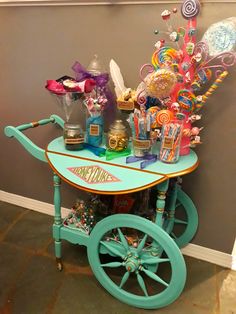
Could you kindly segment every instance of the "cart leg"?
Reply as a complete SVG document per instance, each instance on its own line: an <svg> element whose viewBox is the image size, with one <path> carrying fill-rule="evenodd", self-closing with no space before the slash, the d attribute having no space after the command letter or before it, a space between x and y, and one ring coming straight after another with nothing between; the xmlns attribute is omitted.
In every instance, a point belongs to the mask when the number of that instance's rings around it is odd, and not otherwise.
<svg viewBox="0 0 236 314"><path fill-rule="evenodd" d="M169 180L166 180L158 185L157 188L158 192L156 204L156 217L155 222L158 226L162 227L163 223L163 214L165 209L165 205L166 193L168 189L169 184Z"/></svg>
<svg viewBox="0 0 236 314"><path fill-rule="evenodd" d="M175 212L177 197L178 187L177 182L175 182L173 187L170 193L170 197L168 209L168 220L169 222L165 230L168 234L170 234L173 228L174 224Z"/></svg>
<svg viewBox="0 0 236 314"><path fill-rule="evenodd" d="M61 213L61 196L60 192L61 180L54 172L53 180L54 184L54 204L55 212L54 219L53 234L55 241L55 252L57 267L60 272L63 268L63 267L61 259L61 243L60 232L60 228L62 224Z"/></svg>
<svg viewBox="0 0 236 314"><path fill-rule="evenodd" d="M157 185L157 194L156 209L156 213L155 224L162 228L163 228L163 223L164 219L163 218L163 214L165 209L165 205L166 193L168 189L169 184L169 180L167 180ZM160 246L157 242L153 241L152 244L152 250L151 254L154 256L161 256L162 252L162 248ZM149 267L152 268L153 271L156 271L158 266L159 265L153 265Z"/></svg>

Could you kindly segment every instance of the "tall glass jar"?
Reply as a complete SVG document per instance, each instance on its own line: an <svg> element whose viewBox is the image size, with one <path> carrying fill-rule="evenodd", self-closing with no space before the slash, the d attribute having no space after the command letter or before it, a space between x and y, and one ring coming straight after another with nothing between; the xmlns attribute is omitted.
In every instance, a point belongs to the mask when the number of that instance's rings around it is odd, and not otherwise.
<svg viewBox="0 0 236 314"><path fill-rule="evenodd" d="M128 143L129 139L126 128L122 121L123 120L116 120L111 126L109 131L107 135L107 143L106 145L108 150L113 151L119 152L124 150L128 147Z"/></svg>
<svg viewBox="0 0 236 314"><path fill-rule="evenodd" d="M161 141L160 152L159 157L162 162L169 163L175 163L178 161L179 157L181 139L182 135L183 125L183 120L175 120L168 123L164 124L163 124L162 128L161 137Z"/></svg>
<svg viewBox="0 0 236 314"><path fill-rule="evenodd" d="M68 150L79 150L83 149L84 137L84 133L80 125L76 123L76 124L69 123L65 123L64 126L63 136L64 140L65 148Z"/></svg>
<svg viewBox="0 0 236 314"><path fill-rule="evenodd" d="M103 141L104 123L104 119L102 115L102 114L98 115L90 116L86 119L86 142L89 144L97 147L101 145Z"/></svg>

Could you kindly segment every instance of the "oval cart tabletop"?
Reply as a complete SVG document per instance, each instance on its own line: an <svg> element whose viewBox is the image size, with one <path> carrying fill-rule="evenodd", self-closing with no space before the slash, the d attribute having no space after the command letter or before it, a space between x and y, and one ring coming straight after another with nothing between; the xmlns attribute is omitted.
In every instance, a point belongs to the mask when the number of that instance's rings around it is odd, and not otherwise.
<svg viewBox="0 0 236 314"><path fill-rule="evenodd" d="M172 177L175 177L189 173L198 167L198 159L196 154L191 150L189 155L180 157L179 161L175 164L167 164L157 161L141 171L140 166L140 161L126 165L126 157L121 157L107 161L105 157L99 157L86 149L78 151L69 151L65 149L63 138L59 137L52 141L48 146L46 150L46 157L50 166L63 180L76 187L83 190L100 194L122 194L139 191L155 185Z"/></svg>

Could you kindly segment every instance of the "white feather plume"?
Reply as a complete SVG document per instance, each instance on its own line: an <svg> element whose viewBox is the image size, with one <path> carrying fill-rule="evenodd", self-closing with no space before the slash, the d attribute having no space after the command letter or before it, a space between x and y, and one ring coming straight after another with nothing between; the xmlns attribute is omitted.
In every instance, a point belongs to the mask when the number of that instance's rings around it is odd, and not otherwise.
<svg viewBox="0 0 236 314"><path fill-rule="evenodd" d="M124 84L124 80L119 67L116 62L112 59L110 61L110 72L113 83L114 83L115 91L117 98L123 93L124 93L127 88L126 88Z"/></svg>

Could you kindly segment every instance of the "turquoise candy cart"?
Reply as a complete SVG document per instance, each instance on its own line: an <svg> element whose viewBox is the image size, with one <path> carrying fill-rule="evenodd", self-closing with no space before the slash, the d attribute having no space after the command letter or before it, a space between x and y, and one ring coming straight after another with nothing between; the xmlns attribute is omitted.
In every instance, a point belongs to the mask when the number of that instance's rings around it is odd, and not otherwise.
<svg viewBox="0 0 236 314"><path fill-rule="evenodd" d="M86 246L90 265L97 279L108 292L121 301L133 306L146 309L154 309L166 306L176 300L183 290L186 279L186 266L180 248L189 243L196 231L198 223L198 217L196 209L190 198L182 191L181 186L177 178L194 170L198 165L198 158L193 151L187 156L181 157L177 164L165 164L158 161L141 170L139 163L126 164L124 156L108 162L104 157L98 157L88 150L70 151L65 149L62 137L57 138L50 143L45 150L38 147L21 132L27 129L50 123L56 123L63 127L64 121L54 114L50 118L16 127L9 126L5 127L5 134L9 137L15 137L25 148L31 154L38 159L48 163L54 174L54 195L55 217L53 227L53 237L55 241L55 251L58 268L62 270L61 255L61 240L64 239L72 243ZM61 179L71 185L80 189L98 194L124 194L143 190L152 187L156 188L156 211L154 219L150 220L137 215L129 214L112 214L97 222L90 233L83 232L81 229L71 228L63 223L61 216L61 198L60 191Z"/></svg>

